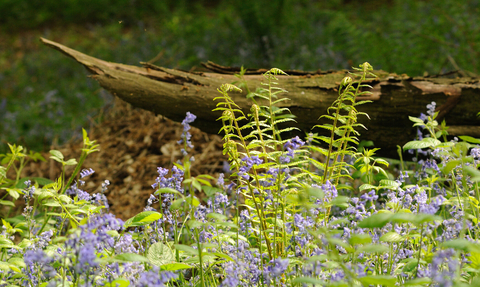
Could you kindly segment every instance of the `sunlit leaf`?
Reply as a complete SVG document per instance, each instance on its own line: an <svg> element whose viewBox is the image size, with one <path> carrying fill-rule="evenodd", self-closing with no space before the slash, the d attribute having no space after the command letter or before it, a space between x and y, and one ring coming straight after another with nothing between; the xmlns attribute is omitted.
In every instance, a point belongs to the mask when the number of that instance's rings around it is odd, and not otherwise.
<svg viewBox="0 0 480 287"><path fill-rule="evenodd" d="M151 245L147 252L147 257L150 262L155 265L159 267L164 266L162 265L168 264L175 263L175 258L174 254L170 248L168 246L161 242L156 242Z"/></svg>
<svg viewBox="0 0 480 287"><path fill-rule="evenodd" d="M391 286L395 286L396 282L397 282L396 277L391 276L387 275L369 275L362 277L358 278L359 281L368 286L370 285Z"/></svg>

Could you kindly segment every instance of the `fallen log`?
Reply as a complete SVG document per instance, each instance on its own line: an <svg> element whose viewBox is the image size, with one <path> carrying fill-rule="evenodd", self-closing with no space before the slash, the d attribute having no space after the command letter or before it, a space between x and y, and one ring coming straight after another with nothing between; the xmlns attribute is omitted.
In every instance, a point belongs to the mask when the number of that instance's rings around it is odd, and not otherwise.
<svg viewBox="0 0 480 287"><path fill-rule="evenodd" d="M480 138L480 119L476 116L480 109L480 77L457 77L457 73L422 77L411 77L383 71L373 71L378 77L368 82L373 88L369 97L363 97L374 102L359 107L360 111L367 113L371 119L358 118L369 130L360 131L361 139L374 141L376 147L381 147L380 155L397 158L396 146L404 144L415 137L415 131L407 116L417 116L426 110L426 105L435 100L440 121L445 118L451 135L468 135ZM233 75L240 70L235 68L225 67L210 62L203 65L212 72L191 72L155 66L149 63L142 63L142 67L109 62L92 57L55 42L41 38L43 43L74 59L92 73L91 77L98 81L101 86L116 96L137 107L151 111L177 121L182 121L187 110L198 116L193 125L209 133L217 133L222 123L216 120L221 114L212 111L217 104L212 100L220 95L217 90L223 83L231 83L239 80ZM280 86L289 92L284 95L291 100L282 102L282 107L287 107L296 117L296 126L305 132L311 132L313 126L320 123L318 119L338 96L338 86L349 71L324 71L306 72L292 70L287 72L291 76L278 76ZM248 69L244 77L249 88L252 92L261 85L264 70ZM249 111L251 102L245 97L245 93L231 93L232 98L245 112ZM323 132L317 129L312 132Z"/></svg>

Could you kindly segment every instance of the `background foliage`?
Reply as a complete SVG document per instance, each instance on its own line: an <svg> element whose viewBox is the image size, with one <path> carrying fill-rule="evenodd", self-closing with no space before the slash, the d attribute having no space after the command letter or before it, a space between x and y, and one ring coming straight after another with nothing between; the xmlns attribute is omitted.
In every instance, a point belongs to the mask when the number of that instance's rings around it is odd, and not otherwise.
<svg viewBox="0 0 480 287"><path fill-rule="evenodd" d="M439 1L361 1L332 0L328 1L287 0L277 1L256 0L216 1L115 1L109 0L87 1L52 1L0 0L0 134L2 142L18 142L35 149L47 148L54 142L62 143L79 134L80 127L99 114L100 108L109 104L113 99L92 81L85 78L86 74L77 64L64 58L57 52L40 45L37 38L41 36L55 40L91 55L107 60L129 64L152 60L156 65L187 69L198 66L200 62L210 60L225 65L253 67L311 70L346 69L354 63L367 61L379 69L416 76L426 73L434 74L460 69L467 75L479 72L480 14L479 2L474 0L460 1L449 0Z"/></svg>

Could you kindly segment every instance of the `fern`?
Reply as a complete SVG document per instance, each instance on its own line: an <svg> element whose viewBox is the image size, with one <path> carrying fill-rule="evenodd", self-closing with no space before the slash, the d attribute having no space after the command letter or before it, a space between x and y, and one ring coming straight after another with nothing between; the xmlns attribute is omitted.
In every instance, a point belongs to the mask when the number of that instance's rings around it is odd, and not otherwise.
<svg viewBox="0 0 480 287"><path fill-rule="evenodd" d="M365 127L356 121L359 115L369 116L367 114L357 111L356 106L370 102L366 101L355 102L358 96L370 94L368 91L362 91L363 88L373 88L366 84L361 84L370 76L376 76L369 71L373 70L372 66L367 62L354 69L361 72L360 74L352 73L352 76L360 78L356 81L349 75L343 79L339 89L339 96L327 110L327 114L320 117L333 122L314 126L314 128L320 128L326 130L330 133L329 137L318 135L314 136L314 141L318 143L322 142L328 144L328 149L317 147L311 147L312 150L320 153L325 156L325 164L314 159L310 159L311 163L323 172L321 179L323 185L328 179L336 185L342 177L350 177L348 170L353 166L345 161L346 158L355 156L355 146L358 145L358 137L360 134L356 129Z"/></svg>
<svg viewBox="0 0 480 287"><path fill-rule="evenodd" d="M329 114L322 116L333 122L316 126L330 131L330 137L316 135L311 137L312 141L328 143L329 149L313 146L309 149L301 148L305 143L297 137L287 140L282 137L297 129L288 125L295 120L289 109L281 106L288 99L279 95L288 92L278 86L278 75L286 75L282 70L274 68L263 74L265 80L255 92L250 92L243 76L245 69L237 77L242 80L236 83L247 90L247 97L253 101L250 112L247 116L228 94L232 92L241 92L241 89L231 84L224 84L218 90L222 96L215 98L218 106L213 110L222 112L221 118L223 125L220 131L224 133L224 154L228 154L232 173L231 178L234 184L239 187L237 191L243 196L243 205L251 217L255 218L253 228L256 242L265 241L269 259L285 256L292 234L287 234L286 215L301 212L302 208L297 204L289 202L292 196L297 196L302 189L316 193L308 184L320 183L325 184L329 180L336 185L340 177L347 176L351 166L345 162L346 156L354 156L353 146L358 144L358 134L357 129L363 126L357 122L357 116L364 114L356 111L356 106L365 102L356 102L356 97L367 93L360 90L370 86L362 84L372 67L366 62L360 70L359 81L353 81L352 77L346 77L342 83L339 97L328 110ZM308 156L311 151L318 151L324 155L327 160L325 163L312 159ZM307 169L312 164L322 171L322 175L315 174ZM327 218L331 208L327 208L321 218ZM260 244L260 252L265 247ZM237 206L237 218L239 213L239 206Z"/></svg>

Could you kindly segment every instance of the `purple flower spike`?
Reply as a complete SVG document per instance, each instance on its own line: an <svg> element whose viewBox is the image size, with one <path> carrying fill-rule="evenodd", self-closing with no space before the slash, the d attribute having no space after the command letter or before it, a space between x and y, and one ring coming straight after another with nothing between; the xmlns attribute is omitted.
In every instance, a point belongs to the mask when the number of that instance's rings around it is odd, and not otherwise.
<svg viewBox="0 0 480 287"><path fill-rule="evenodd" d="M83 169L80 173L80 177L83 178L92 174L95 172L92 168L88 169Z"/></svg>
<svg viewBox="0 0 480 287"><path fill-rule="evenodd" d="M181 138L178 142L179 144L186 143L186 147L193 148L193 144L191 142L191 135L189 131L192 128L189 124L193 122L196 118L197 117L193 114L189 112L188 111L185 118L182 122L183 128L183 132L181 136ZM182 153L184 156L188 154L185 149L182 149Z"/></svg>

